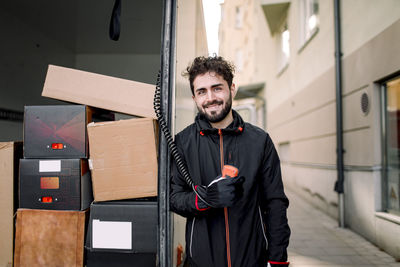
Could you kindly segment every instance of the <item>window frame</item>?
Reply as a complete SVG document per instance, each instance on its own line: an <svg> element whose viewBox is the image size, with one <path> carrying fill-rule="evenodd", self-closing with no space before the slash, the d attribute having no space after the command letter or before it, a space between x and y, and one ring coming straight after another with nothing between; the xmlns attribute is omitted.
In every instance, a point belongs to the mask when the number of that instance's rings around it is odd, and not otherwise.
<svg viewBox="0 0 400 267"><path fill-rule="evenodd" d="M299 22L300 28L298 33L299 35L299 44L298 53L304 50L304 49L311 41L315 37L319 31L319 0L298 0L299 6ZM308 31L308 26L307 28L308 21L314 14L316 17L316 25L312 29ZM315 2L317 5L317 10L315 13L314 6Z"/></svg>
<svg viewBox="0 0 400 267"><path fill-rule="evenodd" d="M381 171L381 195L382 206L381 208L384 212L398 216L400 216L400 210L392 209L389 206L389 175L388 166L389 162L388 157L388 122L387 109L388 99L387 88L388 90L387 84L392 81L400 79L400 75L397 75L386 80L381 83L381 110L380 114L381 122L381 162L382 166ZM400 186L399 184L398 196L400 196ZM400 135L400 132L397 134Z"/></svg>
<svg viewBox="0 0 400 267"><path fill-rule="evenodd" d="M277 34L277 39L276 39L278 50L276 61L277 67L277 75L278 77L284 73L287 68L288 68L290 60L291 55L290 50L291 50L290 33L287 20L285 20L282 25L279 29L279 31ZM289 35L288 38L287 42L288 46L288 54L286 55L284 51L284 41L283 34L287 31Z"/></svg>
<svg viewBox="0 0 400 267"><path fill-rule="evenodd" d="M244 61L243 50L241 48L237 48L235 52L235 59L236 71L239 73L243 72L244 68Z"/></svg>
<svg viewBox="0 0 400 267"><path fill-rule="evenodd" d="M239 5L235 7L235 24L234 24L236 29L241 29L243 28L244 14L244 7L241 5Z"/></svg>

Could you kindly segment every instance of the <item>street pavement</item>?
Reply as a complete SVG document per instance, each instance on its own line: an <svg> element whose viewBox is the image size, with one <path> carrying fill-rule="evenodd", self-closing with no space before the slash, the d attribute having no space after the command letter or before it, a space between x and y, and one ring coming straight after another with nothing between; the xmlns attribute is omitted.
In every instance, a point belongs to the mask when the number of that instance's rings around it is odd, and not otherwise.
<svg viewBox="0 0 400 267"><path fill-rule="evenodd" d="M286 189L286 193L290 201L288 213L289 224L292 232L288 252L288 259L291 267L304 267L308 266L313 267L320 267L357 266L361 267L380 266L400 267L400 262L396 262L394 258L377 247L359 235L348 229L338 228L338 222L325 214L311 205L303 199L291 191Z"/></svg>

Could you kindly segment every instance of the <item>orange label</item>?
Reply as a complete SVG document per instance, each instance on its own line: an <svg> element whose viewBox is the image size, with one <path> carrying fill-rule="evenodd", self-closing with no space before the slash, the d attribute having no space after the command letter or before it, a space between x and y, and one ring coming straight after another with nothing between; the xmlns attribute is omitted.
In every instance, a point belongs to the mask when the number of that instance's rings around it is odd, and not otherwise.
<svg viewBox="0 0 400 267"><path fill-rule="evenodd" d="M59 177L41 177L40 184L40 188L43 189L59 189Z"/></svg>

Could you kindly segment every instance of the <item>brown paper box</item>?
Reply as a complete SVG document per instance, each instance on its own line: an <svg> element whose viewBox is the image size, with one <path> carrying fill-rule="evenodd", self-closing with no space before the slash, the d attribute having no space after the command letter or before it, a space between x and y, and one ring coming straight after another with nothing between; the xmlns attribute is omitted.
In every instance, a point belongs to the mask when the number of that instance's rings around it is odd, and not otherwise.
<svg viewBox="0 0 400 267"><path fill-rule="evenodd" d="M157 196L157 178L158 170L157 166L156 139L157 128L155 120L148 118L135 119L123 120L113 122L95 123L88 124L89 153L90 151L89 168L91 169L94 201L102 201L149 197Z"/></svg>
<svg viewBox="0 0 400 267"><path fill-rule="evenodd" d="M18 187L17 183L18 179L18 164L19 160L22 156L22 142L0 142L0 209L1 213L0 220L0 266L12 266L13 262L13 251L14 229L14 214L18 206Z"/></svg>
<svg viewBox="0 0 400 267"><path fill-rule="evenodd" d="M18 209L17 215L15 242L14 267L50 266L62 266L64 267L83 266L85 226L88 210L84 211L66 211L46 210Z"/></svg>
<svg viewBox="0 0 400 267"><path fill-rule="evenodd" d="M90 106L123 113L138 116L156 118L153 108L153 102L155 89L154 85L118 78L57 66L49 65L44 87L42 92L42 96L62 100L69 102L83 104Z"/></svg>

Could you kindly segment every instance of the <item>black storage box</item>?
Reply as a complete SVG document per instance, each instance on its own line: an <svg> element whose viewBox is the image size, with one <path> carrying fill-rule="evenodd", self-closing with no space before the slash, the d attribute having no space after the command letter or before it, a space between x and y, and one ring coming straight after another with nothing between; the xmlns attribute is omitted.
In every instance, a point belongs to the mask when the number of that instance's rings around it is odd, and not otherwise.
<svg viewBox="0 0 400 267"><path fill-rule="evenodd" d="M93 200L93 196L90 173L86 159L62 159L58 160L26 159L20 159L20 183L19 190L20 208L59 210L84 210L88 208Z"/></svg>
<svg viewBox="0 0 400 267"><path fill-rule="evenodd" d="M94 121L114 120L114 113L81 105L58 105L56 106L25 106L24 119L24 158L36 158L40 159L49 158L88 158L88 151L87 132L86 127L89 122Z"/></svg>
<svg viewBox="0 0 400 267"><path fill-rule="evenodd" d="M90 216L86 241L87 257L87 267L124 266L141 266L156 266L157 242L157 202L153 201L151 202L127 200L125 201L112 201L108 202L92 203L90 207Z"/></svg>

